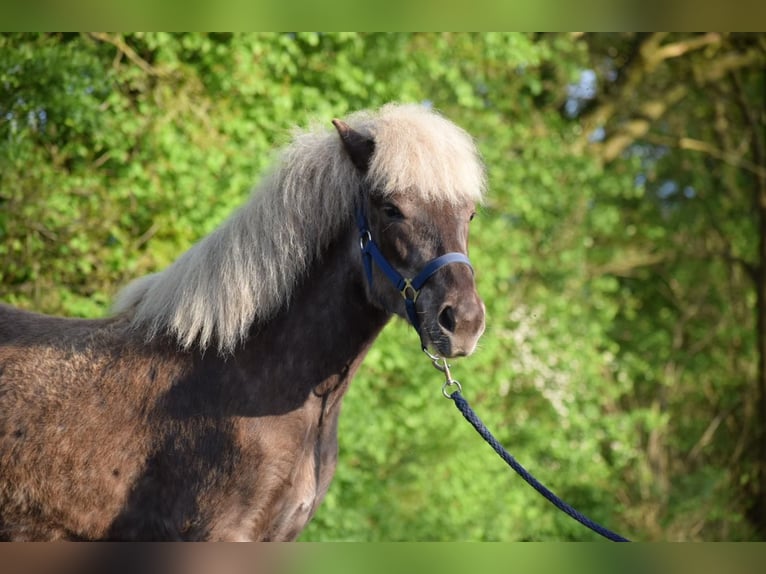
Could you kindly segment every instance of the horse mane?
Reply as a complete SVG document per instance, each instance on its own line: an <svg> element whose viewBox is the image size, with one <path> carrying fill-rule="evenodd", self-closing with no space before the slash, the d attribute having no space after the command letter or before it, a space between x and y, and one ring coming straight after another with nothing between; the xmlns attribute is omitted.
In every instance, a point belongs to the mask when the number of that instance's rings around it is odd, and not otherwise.
<svg viewBox="0 0 766 574"><path fill-rule="evenodd" d="M352 218L362 183L382 196L398 192L417 194L425 202L439 201L454 204L480 201L486 185L484 168L473 140L466 132L427 107L413 104L389 104L374 112L366 111L351 114L345 121L354 129L375 139L375 150L365 179L351 163L335 130L320 127L296 132L291 144L282 151L277 164L254 191L249 201L212 233L198 242L165 270L140 278L119 292L113 312L130 312L133 328L145 331L147 340L164 333L173 336L184 350L196 345L203 350L214 344L222 355L229 353L246 337L252 324L266 322L285 304L308 267Z"/></svg>

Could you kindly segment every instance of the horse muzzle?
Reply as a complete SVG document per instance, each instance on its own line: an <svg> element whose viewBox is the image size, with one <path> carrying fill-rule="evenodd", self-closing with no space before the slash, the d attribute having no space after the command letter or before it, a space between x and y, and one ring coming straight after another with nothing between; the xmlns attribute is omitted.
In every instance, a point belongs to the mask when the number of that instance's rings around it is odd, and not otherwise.
<svg viewBox="0 0 766 574"><path fill-rule="evenodd" d="M476 290L471 269L464 266L455 266L455 268L443 270L444 276L430 288L425 289L421 299L422 311L422 327L419 332L423 347L432 347L442 357L451 358L470 355L475 351L478 341L485 329L485 306Z"/></svg>
<svg viewBox="0 0 766 574"><path fill-rule="evenodd" d="M476 348L478 341L485 329L485 306L474 290L469 296L465 296L450 302L445 302L438 313L437 320L439 335L432 342L442 356L449 357L466 356L472 354Z"/></svg>

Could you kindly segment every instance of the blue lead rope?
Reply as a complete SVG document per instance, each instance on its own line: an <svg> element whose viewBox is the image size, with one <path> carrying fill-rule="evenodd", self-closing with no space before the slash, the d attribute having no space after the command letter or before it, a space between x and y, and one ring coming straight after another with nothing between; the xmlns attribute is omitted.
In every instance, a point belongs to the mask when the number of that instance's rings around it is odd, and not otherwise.
<svg viewBox="0 0 766 574"><path fill-rule="evenodd" d="M373 276L372 267L374 262L404 298L406 313L416 332L420 335L420 327L415 305L421 289L430 277L444 265L459 263L467 265L473 270L467 256L461 253L452 252L440 256L428 262L413 279L404 278L386 259L373 239L363 210L360 206L356 214L363 263L368 282L372 285ZM437 369L445 374L446 382L442 390L443 394L454 401L456 406L464 416L484 439L523 479L555 506L582 524L609 540L627 543L629 540L594 522L564 502L534 477L503 448L481 421L461 394L459 383L452 379L447 361L430 353L423 348ZM448 395L445 388L456 384L458 390Z"/></svg>
<svg viewBox="0 0 766 574"><path fill-rule="evenodd" d="M612 541L619 542L630 542L630 540L608 529L593 521L566 503L540 482L523 467L495 438L478 417L458 389L447 396L453 400L456 406L466 419L505 462L530 485L556 507L571 517L598 534Z"/></svg>

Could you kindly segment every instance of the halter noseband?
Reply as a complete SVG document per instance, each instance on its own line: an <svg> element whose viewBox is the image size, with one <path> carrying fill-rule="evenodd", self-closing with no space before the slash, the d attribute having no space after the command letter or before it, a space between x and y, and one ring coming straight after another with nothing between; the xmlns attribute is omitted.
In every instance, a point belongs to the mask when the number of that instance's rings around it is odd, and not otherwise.
<svg viewBox="0 0 766 574"><path fill-rule="evenodd" d="M405 278L390 264L382 253L372 237L364 211L360 206L356 213L357 223L360 236L360 247L364 266L368 282L372 286L373 279L372 272L372 262L374 261L389 280L404 298L406 312L410 322L420 336L420 325L417 315L415 304L420 294L421 289L430 277L443 266L453 263L462 263L467 265L473 270L470 261L466 255L456 252L450 252L435 258L428 262L414 278Z"/></svg>

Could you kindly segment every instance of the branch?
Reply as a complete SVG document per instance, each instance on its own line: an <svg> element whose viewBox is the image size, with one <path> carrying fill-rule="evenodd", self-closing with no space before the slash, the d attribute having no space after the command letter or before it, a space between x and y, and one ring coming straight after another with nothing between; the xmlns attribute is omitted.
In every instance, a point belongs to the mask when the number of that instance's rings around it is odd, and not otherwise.
<svg viewBox="0 0 766 574"><path fill-rule="evenodd" d="M105 33L99 32L92 32L89 35L96 40L110 44L117 48L118 51L149 75L159 77L163 77L168 75L166 72L153 66L148 62L139 56L135 50L129 45L125 41L121 36L111 36Z"/></svg>
<svg viewBox="0 0 766 574"><path fill-rule="evenodd" d="M150 240L156 233L159 229L159 227L155 221L140 237L139 237L134 241L133 249L138 250Z"/></svg>
<svg viewBox="0 0 766 574"><path fill-rule="evenodd" d="M737 401L734 405L723 411L718 413L710 422L705 430L687 456L686 464L688 465L694 462L698 457L704 448L709 445L721 423L742 405L742 401Z"/></svg>
<svg viewBox="0 0 766 574"><path fill-rule="evenodd" d="M751 172L759 177L766 177L766 167L752 162L733 152L724 151L713 145L704 141L682 136L676 137L648 133L644 139L648 142L667 147L671 147L679 149L699 152L721 161L733 167Z"/></svg>
<svg viewBox="0 0 766 574"><path fill-rule="evenodd" d="M666 260L667 255L659 253L650 253L629 249L624 252L620 253L618 258L601 265L595 265L590 268L588 273L590 277L596 277L604 275L612 275L620 277L630 277L634 276L636 271L642 268L653 266Z"/></svg>
<svg viewBox="0 0 766 574"><path fill-rule="evenodd" d="M602 143L597 145L605 162L610 162L615 159L636 140L647 134L653 122L659 119L672 107L686 96L689 89L683 85L679 85L667 92L661 97L643 104L640 109L640 114L625 123L610 137Z"/></svg>
<svg viewBox="0 0 766 574"><path fill-rule="evenodd" d="M756 49L751 49L745 52L731 52L723 55L715 60L707 61L693 69L696 80L701 88L707 84L721 79L726 75L734 71L751 66L755 67L763 64L764 54Z"/></svg>
<svg viewBox="0 0 766 574"><path fill-rule="evenodd" d="M652 52L641 53L647 62L648 69L651 70L661 62L673 58L680 57L688 52L700 49L713 44L721 44L722 38L720 33L711 32L703 35L672 43L659 46Z"/></svg>
<svg viewBox="0 0 766 574"><path fill-rule="evenodd" d="M626 79L620 90L611 97L606 98L582 119L583 133L575 147L575 152L581 152L587 147L595 150L605 163L611 162L638 139L644 137L648 132L652 123L663 117L668 111L685 97L689 90L689 84L679 84L665 91L662 96L640 106L638 113L615 128L612 134L606 141L594 144L588 141L595 128L606 126L623 106L627 106L658 65L668 60L708 46L722 44L724 36L717 33L710 33L663 45L666 34L656 33L647 37L638 48L640 57L625 71ZM763 63L763 53L757 49L751 49L745 52L728 52L695 65L693 61L690 66L697 87L702 88L739 69L758 66Z"/></svg>
<svg viewBox="0 0 766 574"><path fill-rule="evenodd" d="M617 110L617 103L625 99L624 94L633 94L643 80L646 69L644 62L644 53L653 51L667 33L654 33L649 35L639 35L632 47L626 64L619 69L616 81L605 85L603 94L592 103L589 110L581 117L583 128L583 134L576 146L576 151L582 151L589 143L590 134L598 127L606 125Z"/></svg>

